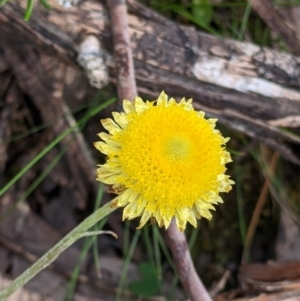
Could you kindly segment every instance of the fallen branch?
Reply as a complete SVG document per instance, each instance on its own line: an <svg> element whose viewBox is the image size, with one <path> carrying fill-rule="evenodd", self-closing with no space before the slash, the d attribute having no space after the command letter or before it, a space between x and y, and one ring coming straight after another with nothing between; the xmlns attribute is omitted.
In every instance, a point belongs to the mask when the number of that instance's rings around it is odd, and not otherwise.
<svg viewBox="0 0 300 301"><path fill-rule="evenodd" d="M291 55L245 43L214 37L197 31L191 27L185 27L169 21L143 6L131 0L129 7L129 27L138 91L153 98L164 88L168 94L180 97L186 96L194 98L195 103L210 116L219 118L221 122L233 128L261 141L281 153L281 155L292 162L300 164L299 157L292 152L289 143L300 144L300 138L278 129L278 127L300 127L300 91L300 59ZM76 59L79 53L81 42L90 34L98 38L108 54L107 66L109 70L109 81L116 83L116 65L111 54L110 25L106 10L102 3L95 0L83 1L76 7L72 7L67 10L57 4L55 0L48 1L54 9L50 12L37 5L31 20L25 24L22 20L24 5L22 1L7 2L0 11L1 34L2 48L6 48L10 40L26 43L32 48L58 56L62 61L78 67Z"/></svg>

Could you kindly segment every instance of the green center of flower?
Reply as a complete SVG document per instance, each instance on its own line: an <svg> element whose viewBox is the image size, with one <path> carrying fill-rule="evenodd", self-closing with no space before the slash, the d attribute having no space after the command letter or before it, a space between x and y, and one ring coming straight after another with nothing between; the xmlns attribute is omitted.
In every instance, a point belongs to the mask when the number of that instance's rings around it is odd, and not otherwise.
<svg viewBox="0 0 300 301"><path fill-rule="evenodd" d="M190 154L191 144L185 137L177 136L171 136L166 142L165 149L165 153L167 158L172 161L182 161L187 158Z"/></svg>

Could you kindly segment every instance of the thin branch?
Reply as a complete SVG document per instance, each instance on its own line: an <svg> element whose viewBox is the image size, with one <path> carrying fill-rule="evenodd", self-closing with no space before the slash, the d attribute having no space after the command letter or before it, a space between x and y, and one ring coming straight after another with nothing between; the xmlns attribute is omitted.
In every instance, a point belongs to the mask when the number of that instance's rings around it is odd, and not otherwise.
<svg viewBox="0 0 300 301"><path fill-rule="evenodd" d="M119 103L124 99L133 100L137 96L137 92L133 62L132 53L130 45L130 38L128 28L128 22L127 9L125 0L107 0L107 4L109 8L111 21L112 35L114 46L114 56L116 64L117 69L118 85L117 83L118 91Z"/></svg>
<svg viewBox="0 0 300 301"><path fill-rule="evenodd" d="M241 263L244 264L248 261L248 255L251 244L253 240L254 235L257 228L258 224L262 211L267 199L267 197L269 190L270 181L270 177L266 177L264 184L261 191L253 213L252 216L248 229L244 245L244 251L242 257ZM275 172L276 166L279 158L279 154L278 152L274 152L272 156L271 160L269 164L270 174L270 176L273 176Z"/></svg>
<svg viewBox="0 0 300 301"><path fill-rule="evenodd" d="M173 257L175 263L178 270L179 277L182 285L189 298L193 301L212 301L211 298L197 274L191 257L185 235L183 232L180 232L176 225L174 218L166 232L167 234L169 246L171 250Z"/></svg>

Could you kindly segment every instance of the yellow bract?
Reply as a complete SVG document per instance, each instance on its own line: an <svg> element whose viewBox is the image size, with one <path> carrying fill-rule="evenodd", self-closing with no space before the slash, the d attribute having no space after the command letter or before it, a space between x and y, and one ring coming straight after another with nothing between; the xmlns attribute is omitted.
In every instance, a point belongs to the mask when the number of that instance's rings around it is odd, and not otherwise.
<svg viewBox="0 0 300 301"><path fill-rule="evenodd" d="M224 149L224 145L230 139L222 137L219 131L215 129L216 119L204 119L204 112L194 111L191 98L187 101L183 98L178 104L173 98L169 99L163 91L155 102L145 102L137 96L133 102L123 101L124 113L113 112L113 119L102 120L102 124L109 134L100 132L99 136L103 141L95 142L94 146L108 157L107 162L97 168L97 179L107 184L113 185L114 191L119 194L115 206L126 206L123 213L123 218L132 219L141 215L140 228L153 216L160 227L168 228L172 218L175 217L177 225L182 232L185 228L187 221L196 227L198 218L204 217L210 220L212 216L209 210L214 209L214 205L222 202L218 192L229 192L233 183L225 173L226 169L225 164L231 161L229 153Z"/></svg>

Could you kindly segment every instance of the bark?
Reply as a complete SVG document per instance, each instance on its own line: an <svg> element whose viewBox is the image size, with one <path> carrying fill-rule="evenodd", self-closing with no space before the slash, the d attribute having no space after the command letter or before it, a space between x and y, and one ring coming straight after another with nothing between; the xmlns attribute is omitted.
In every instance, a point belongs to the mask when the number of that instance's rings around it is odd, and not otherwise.
<svg viewBox="0 0 300 301"><path fill-rule="evenodd" d="M299 157L291 152L290 144L300 144L300 138L281 130L277 127L300 127L300 77L299 58L288 54L250 44L211 36L198 31L191 27L185 27L169 21L152 11L133 1L129 1L129 29L138 89L139 93L153 98L163 89L169 94L176 97L192 97L198 109L206 110L208 116L219 118L220 122L236 130L262 141L281 153L284 157L295 163L300 163ZM25 23L22 18L25 4L20 1L9 2L0 9L0 34L1 46L4 50L9 47L9 52L23 51L25 60L27 51L46 53L60 58L63 63L78 66L77 58L80 54L80 46L87 36L92 35L99 39L103 48L109 73L109 81L116 83L115 64L111 54L112 50L109 16L103 3L96 0L82 1L75 7L66 9L58 5L56 0L50 1L53 10L48 11L39 5L35 6L31 20ZM15 73L18 68L15 63Z"/></svg>

